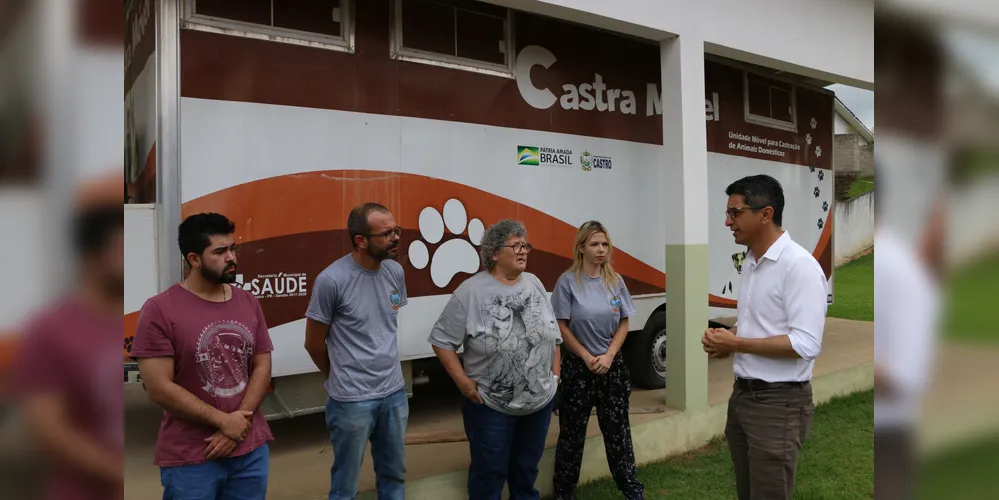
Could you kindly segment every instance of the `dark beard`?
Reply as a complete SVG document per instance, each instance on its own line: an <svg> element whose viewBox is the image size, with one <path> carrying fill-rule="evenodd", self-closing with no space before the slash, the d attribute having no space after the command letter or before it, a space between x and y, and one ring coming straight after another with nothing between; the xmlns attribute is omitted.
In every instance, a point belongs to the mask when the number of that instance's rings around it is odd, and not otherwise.
<svg viewBox="0 0 999 500"><path fill-rule="evenodd" d="M236 268L230 268L230 270L218 273L201 267L200 271L203 278L210 282L218 284L229 284L235 282Z"/></svg>
<svg viewBox="0 0 999 500"><path fill-rule="evenodd" d="M108 298L119 299L124 297L124 276L105 276L101 281L101 289Z"/></svg>
<svg viewBox="0 0 999 500"><path fill-rule="evenodd" d="M376 250L370 247L367 250L368 255L373 259L378 262L395 258L389 255L389 250L393 249L393 248L397 249L399 245L392 247L387 247L383 249Z"/></svg>

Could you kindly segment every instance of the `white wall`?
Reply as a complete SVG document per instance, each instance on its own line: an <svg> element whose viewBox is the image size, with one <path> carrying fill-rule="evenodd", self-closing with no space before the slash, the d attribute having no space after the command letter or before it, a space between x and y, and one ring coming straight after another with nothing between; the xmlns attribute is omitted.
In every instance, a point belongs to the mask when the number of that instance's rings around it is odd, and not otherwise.
<svg viewBox="0 0 999 500"><path fill-rule="evenodd" d="M493 3L657 40L669 34L698 39L706 43L708 52L844 84L873 90L874 69L873 48L874 9L872 0L806 1L794 0L768 0L764 2L746 2L742 0L617 0L612 2L605 0L486 0Z"/></svg>
<svg viewBox="0 0 999 500"><path fill-rule="evenodd" d="M837 113L834 116L834 132L836 135L852 133L856 132L848 123L842 116Z"/></svg>
<svg viewBox="0 0 999 500"><path fill-rule="evenodd" d="M873 191L856 198L845 202L835 202L834 229L834 266L838 266L857 254L874 244L874 200Z"/></svg>

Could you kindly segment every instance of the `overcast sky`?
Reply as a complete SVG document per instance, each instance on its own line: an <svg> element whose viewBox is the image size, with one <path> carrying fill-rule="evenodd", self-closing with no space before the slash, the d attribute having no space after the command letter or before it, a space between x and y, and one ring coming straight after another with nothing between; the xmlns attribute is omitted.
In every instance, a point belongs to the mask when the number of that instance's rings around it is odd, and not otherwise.
<svg viewBox="0 0 999 500"><path fill-rule="evenodd" d="M961 62L986 90L990 91L999 99L999 38L993 33L986 34L952 27L943 33L943 42L949 50L952 57ZM874 130L874 93L870 91L838 84L834 84L826 88L834 91L843 103L869 128Z"/></svg>
<svg viewBox="0 0 999 500"><path fill-rule="evenodd" d="M848 108L870 129L874 131L874 93L871 91L839 84L834 84L826 88L834 91L837 96L844 104Z"/></svg>

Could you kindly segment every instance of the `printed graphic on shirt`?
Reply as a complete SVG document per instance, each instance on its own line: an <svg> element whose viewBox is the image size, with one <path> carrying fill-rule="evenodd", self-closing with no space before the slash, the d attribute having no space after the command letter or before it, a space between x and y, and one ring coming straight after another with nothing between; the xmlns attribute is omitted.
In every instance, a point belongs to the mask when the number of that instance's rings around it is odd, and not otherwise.
<svg viewBox="0 0 999 500"><path fill-rule="evenodd" d="M508 295L493 295L481 303L476 331L477 340L484 343L486 352L492 353L485 375L489 389L488 397L504 406L512 409L541 406L550 395L544 385L553 362L554 334L544 315L546 298L531 287L524 287L520 292Z"/></svg>
<svg viewBox="0 0 999 500"><path fill-rule="evenodd" d="M390 293L390 298L393 305L393 309L398 310L401 306L401 295L398 290L393 289Z"/></svg>
<svg viewBox="0 0 999 500"><path fill-rule="evenodd" d="M611 299L610 303L612 307L613 312L617 313L620 312L621 302L620 298L619 297L615 295Z"/></svg>
<svg viewBox="0 0 999 500"><path fill-rule="evenodd" d="M203 384L202 389L216 397L228 398L241 394L247 387L249 376L249 362L253 353L252 335L247 327L237 322L218 322L209 325L204 329L199 339L195 353L201 379Z"/></svg>

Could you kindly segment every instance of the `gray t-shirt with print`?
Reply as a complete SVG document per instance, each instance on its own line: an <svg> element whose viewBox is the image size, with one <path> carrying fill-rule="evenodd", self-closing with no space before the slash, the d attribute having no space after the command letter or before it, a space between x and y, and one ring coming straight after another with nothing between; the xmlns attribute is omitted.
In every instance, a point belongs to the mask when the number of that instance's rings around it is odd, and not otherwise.
<svg viewBox="0 0 999 500"><path fill-rule="evenodd" d="M466 373L478 386L478 391L486 405L499 412L511 415L527 415L545 407L555 396L557 385L552 368L556 348L562 339L544 286L536 276L525 271L516 285L502 284L486 271L480 271L457 288L433 328L428 340L432 345L455 352L464 345L463 361Z"/></svg>
<svg viewBox="0 0 999 500"><path fill-rule="evenodd" d="M327 333L326 343L331 366L330 375L325 384L329 396L336 401L353 402L382 398L404 388L397 338L399 309L408 303L403 267L394 260L384 260L377 271L364 270L349 254L331 263L316 279L305 317L331 326Z"/></svg>
<svg viewBox="0 0 999 500"><path fill-rule="evenodd" d="M559 278L552 295L552 303L556 318L568 321L569 330L591 355L598 356L607 352L621 320L636 314L631 296L623 280L619 277L615 286L610 289L606 287L603 277L591 277L581 273L578 282L575 273L566 272Z"/></svg>

